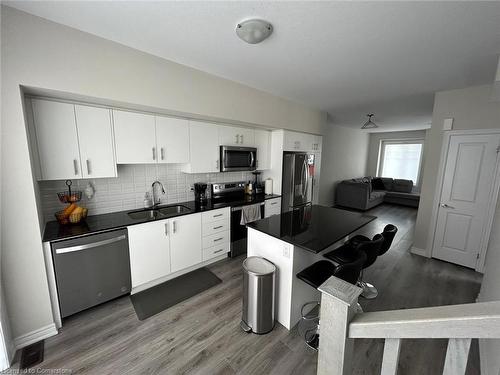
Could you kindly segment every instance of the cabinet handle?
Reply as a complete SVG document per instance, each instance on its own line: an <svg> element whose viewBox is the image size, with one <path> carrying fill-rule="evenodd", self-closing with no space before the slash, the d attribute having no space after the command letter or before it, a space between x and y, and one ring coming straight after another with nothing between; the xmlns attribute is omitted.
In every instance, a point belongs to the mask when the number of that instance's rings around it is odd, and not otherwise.
<svg viewBox="0 0 500 375"><path fill-rule="evenodd" d="M154 147L152 147L152 154L153 160L156 160L156 148Z"/></svg>
<svg viewBox="0 0 500 375"><path fill-rule="evenodd" d="M217 158L216 163L216 169L218 172L219 168L219 161Z"/></svg>
<svg viewBox="0 0 500 375"><path fill-rule="evenodd" d="M165 235L168 236L169 234L168 223L169 222L165 223Z"/></svg>
<svg viewBox="0 0 500 375"><path fill-rule="evenodd" d="M223 248L215 251L214 250L214 254L222 252L224 249Z"/></svg>
<svg viewBox="0 0 500 375"><path fill-rule="evenodd" d="M212 241L215 242L220 241L224 239L223 237L215 239Z"/></svg>
<svg viewBox="0 0 500 375"><path fill-rule="evenodd" d="M91 170L91 163L89 159L87 159L86 162L88 175L90 175L92 173Z"/></svg>
<svg viewBox="0 0 500 375"><path fill-rule="evenodd" d="M74 168L75 175L76 175L80 174L78 172L78 163L77 159L75 159L73 160Z"/></svg>
<svg viewBox="0 0 500 375"><path fill-rule="evenodd" d="M213 218L223 216L223 214L217 214L212 216L215 217Z"/></svg>
<svg viewBox="0 0 500 375"><path fill-rule="evenodd" d="M244 138L243 137L245 136L241 135L240 134L241 140L241 144L245 143L244 142Z"/></svg>
<svg viewBox="0 0 500 375"><path fill-rule="evenodd" d="M214 231L216 229L224 228L223 227L221 224L220 226L214 227L213 226Z"/></svg>
<svg viewBox="0 0 500 375"><path fill-rule="evenodd" d="M177 229L176 221L173 221L173 233L176 233Z"/></svg>
<svg viewBox="0 0 500 375"><path fill-rule="evenodd" d="M240 143L239 142L239 135L237 135L239 134L235 135L236 140L236 144Z"/></svg>
<svg viewBox="0 0 500 375"><path fill-rule="evenodd" d="M274 203L270 203L270 205L276 205L278 203L276 202L272 202Z"/></svg>
<svg viewBox="0 0 500 375"><path fill-rule="evenodd" d="M164 160L164 149L162 146L161 151L161 160Z"/></svg>

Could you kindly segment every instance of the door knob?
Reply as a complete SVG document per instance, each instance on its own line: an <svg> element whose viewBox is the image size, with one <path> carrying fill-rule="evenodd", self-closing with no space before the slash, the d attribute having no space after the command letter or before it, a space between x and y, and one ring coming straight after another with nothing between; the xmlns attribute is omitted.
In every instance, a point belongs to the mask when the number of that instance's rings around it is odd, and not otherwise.
<svg viewBox="0 0 500 375"><path fill-rule="evenodd" d="M455 209L455 207L449 205L444 203L442 203L439 205L443 208Z"/></svg>

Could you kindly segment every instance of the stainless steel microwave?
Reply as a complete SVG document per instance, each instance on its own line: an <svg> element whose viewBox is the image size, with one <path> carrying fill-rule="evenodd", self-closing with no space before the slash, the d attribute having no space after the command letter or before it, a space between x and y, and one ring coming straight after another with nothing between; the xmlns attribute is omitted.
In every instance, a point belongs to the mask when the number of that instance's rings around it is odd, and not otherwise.
<svg viewBox="0 0 500 375"><path fill-rule="evenodd" d="M221 159L220 168L220 172L241 171L252 171L256 169L257 153L257 148L247 147L225 146L220 146L220 161Z"/></svg>

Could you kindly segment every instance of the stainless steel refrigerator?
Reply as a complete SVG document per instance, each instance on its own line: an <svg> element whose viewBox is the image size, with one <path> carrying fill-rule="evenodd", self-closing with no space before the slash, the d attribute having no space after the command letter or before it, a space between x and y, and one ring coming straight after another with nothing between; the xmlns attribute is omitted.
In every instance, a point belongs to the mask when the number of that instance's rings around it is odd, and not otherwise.
<svg viewBox="0 0 500 375"><path fill-rule="evenodd" d="M311 205L313 200L313 191L314 171L315 155L311 154L296 152L284 152L283 157L282 200L282 212L286 212L307 205Z"/></svg>

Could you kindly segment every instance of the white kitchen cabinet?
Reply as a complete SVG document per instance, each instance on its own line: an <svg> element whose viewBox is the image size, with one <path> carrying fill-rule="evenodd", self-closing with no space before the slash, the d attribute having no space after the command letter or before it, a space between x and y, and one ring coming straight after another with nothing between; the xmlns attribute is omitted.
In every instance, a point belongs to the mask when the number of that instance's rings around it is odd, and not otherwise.
<svg viewBox="0 0 500 375"><path fill-rule="evenodd" d="M201 218L201 214L191 214L169 219L170 225L170 237L171 271L175 272L197 264L202 261L202 239Z"/></svg>
<svg viewBox="0 0 500 375"><path fill-rule="evenodd" d="M129 246L132 283L133 288L168 275L171 271L170 256L170 236L168 230L169 220L162 220L128 227Z"/></svg>
<svg viewBox="0 0 500 375"><path fill-rule="evenodd" d="M221 125L219 128L219 144L226 146L241 146L254 147L255 143L254 130L249 128L237 127L225 126Z"/></svg>
<svg viewBox="0 0 500 375"><path fill-rule="evenodd" d="M266 130L257 129L256 128L254 132L255 136L255 143L257 150L257 164L256 166L258 170L265 170L270 169L271 165L270 157L271 137L271 132Z"/></svg>
<svg viewBox="0 0 500 375"><path fill-rule="evenodd" d="M36 99L32 99L33 116L37 149L40 160L41 180L56 180L82 178L82 172L78 139L74 108L73 104L60 102Z"/></svg>
<svg viewBox="0 0 500 375"><path fill-rule="evenodd" d="M189 120L157 116L156 116L156 142L158 153L158 163L188 163L190 158L189 153Z"/></svg>
<svg viewBox="0 0 500 375"><path fill-rule="evenodd" d="M219 172L219 149L218 126L214 124L195 121L190 121L189 128L190 163L184 168L184 172L189 173L204 173Z"/></svg>
<svg viewBox="0 0 500 375"><path fill-rule="evenodd" d="M146 114L117 110L113 110L114 125L116 154L116 162L119 164L135 164L156 163L158 155L156 147L155 122L155 116Z"/></svg>
<svg viewBox="0 0 500 375"><path fill-rule="evenodd" d="M281 198L279 197L277 198L269 199L265 201L265 205L264 216L266 218L271 216L276 215L281 213Z"/></svg>
<svg viewBox="0 0 500 375"><path fill-rule="evenodd" d="M33 117L35 132L36 144L40 161L41 180L53 180L89 178L117 177L112 125L110 110L105 108L87 106L40 99L32 99Z"/></svg>
<svg viewBox="0 0 500 375"><path fill-rule="evenodd" d="M314 135L312 138L312 146L311 151L317 152L321 152L322 146L322 136Z"/></svg>
<svg viewBox="0 0 500 375"><path fill-rule="evenodd" d="M83 178L93 178L116 177L117 172L114 149L113 131L112 126L110 109L78 105L75 105L75 114L79 140L82 174Z"/></svg>
<svg viewBox="0 0 500 375"><path fill-rule="evenodd" d="M202 213L202 245L203 249L202 256L203 261L204 261L224 255L230 252L230 207L219 209Z"/></svg>
<svg viewBox="0 0 500 375"><path fill-rule="evenodd" d="M322 137L316 135L305 133L296 132L290 131L284 131L284 151L312 152L321 151Z"/></svg>

